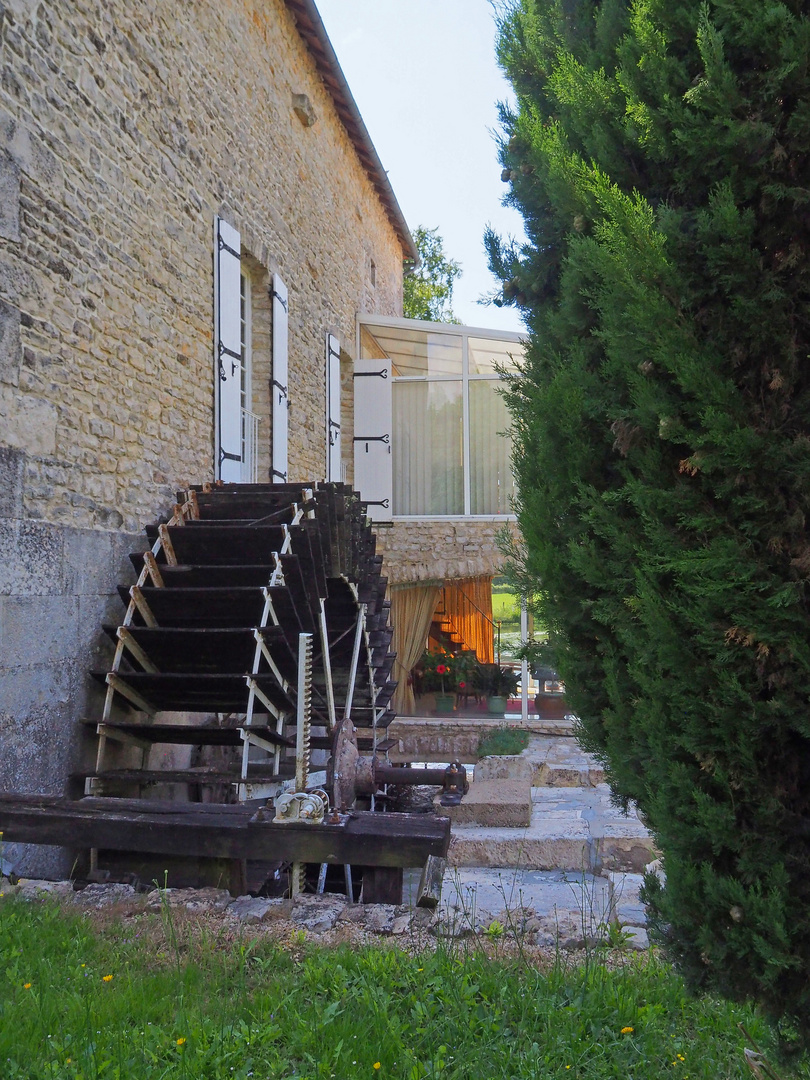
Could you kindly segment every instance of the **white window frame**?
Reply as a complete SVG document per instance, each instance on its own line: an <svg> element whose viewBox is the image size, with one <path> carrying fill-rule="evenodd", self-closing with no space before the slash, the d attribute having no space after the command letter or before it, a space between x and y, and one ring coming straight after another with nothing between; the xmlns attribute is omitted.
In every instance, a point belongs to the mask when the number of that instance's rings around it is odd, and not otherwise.
<svg viewBox="0 0 810 1080"><path fill-rule="evenodd" d="M393 513L391 521L482 521L493 522L516 521L514 513L488 514L471 514L470 437L469 383L477 381L498 382L498 378L488 375L469 375L469 338L513 342L522 346L526 344L526 336L519 333L481 328L458 324L436 323L424 320L414 320L388 316L357 316L356 325L356 357L361 357L361 327L387 326L418 330L462 339L462 368L460 374L429 378L425 376L392 376L391 385L402 382L462 382L462 428L464 435L462 458L464 512L460 514L432 515L404 515Z"/></svg>

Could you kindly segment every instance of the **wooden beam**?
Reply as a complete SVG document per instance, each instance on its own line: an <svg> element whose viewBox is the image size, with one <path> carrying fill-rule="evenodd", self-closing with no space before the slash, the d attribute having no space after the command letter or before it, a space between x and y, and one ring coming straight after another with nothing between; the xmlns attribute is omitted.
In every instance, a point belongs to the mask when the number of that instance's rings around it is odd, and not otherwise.
<svg viewBox="0 0 810 1080"><path fill-rule="evenodd" d="M447 864L446 859L431 855L429 855L423 868L417 895L416 906L433 910L438 906L441 896L443 877Z"/></svg>
<svg viewBox="0 0 810 1080"><path fill-rule="evenodd" d="M126 627L122 626L117 629L117 634L118 638L128 650L147 672L158 673L159 669L152 661L133 637L131 631Z"/></svg>
<svg viewBox="0 0 810 1080"><path fill-rule="evenodd" d="M115 672L111 672L106 675L106 681L108 686L132 703L136 708L153 716L158 710L148 701L129 686Z"/></svg>
<svg viewBox="0 0 810 1080"><path fill-rule="evenodd" d="M389 867L371 866L363 869L362 902L366 904L374 904L378 903L398 905L402 903L403 885L403 867Z"/></svg>
<svg viewBox="0 0 810 1080"><path fill-rule="evenodd" d="M166 559L167 564L174 566L179 564L176 556L167 525L161 523L158 528L158 533Z"/></svg>
<svg viewBox="0 0 810 1080"><path fill-rule="evenodd" d="M165 587L165 583L154 555L151 550L147 550L144 554L144 562L146 570L153 586L159 588Z"/></svg>
<svg viewBox="0 0 810 1080"><path fill-rule="evenodd" d="M251 808L188 803L153 803L148 800L90 799L73 801L53 796L34 796L11 793L0 795L0 828L6 841L177 855L241 858L392 867L423 866L429 855L446 856L450 838L450 819L430 815L354 812L341 825L274 824L272 811Z"/></svg>
<svg viewBox="0 0 810 1080"><path fill-rule="evenodd" d="M158 623L154 615L139 586L136 585L131 587L129 592L131 599L147 626L152 627L156 627Z"/></svg>

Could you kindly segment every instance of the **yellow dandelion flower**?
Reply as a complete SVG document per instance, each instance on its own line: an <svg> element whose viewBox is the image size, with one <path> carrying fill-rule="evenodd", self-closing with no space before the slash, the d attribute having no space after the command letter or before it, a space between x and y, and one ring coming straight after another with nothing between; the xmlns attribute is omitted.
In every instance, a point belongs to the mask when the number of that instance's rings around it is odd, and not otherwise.
<svg viewBox="0 0 810 1080"><path fill-rule="evenodd" d="M32 987L32 983L28 982L23 985L23 988L26 989L26 990L31 988Z"/></svg>
<svg viewBox="0 0 810 1080"><path fill-rule="evenodd" d="M176 1044L177 1046L181 1046L186 1043L186 1039L185 1037L181 1037L176 1040Z"/></svg>
<svg viewBox="0 0 810 1080"><path fill-rule="evenodd" d="M685 1058L681 1053L677 1054L677 1057L681 1062L685 1061Z"/></svg>
<svg viewBox="0 0 810 1080"><path fill-rule="evenodd" d="M381 1067L381 1061L380 1063L379 1061L374 1063L373 1068L378 1071Z"/></svg>
<svg viewBox="0 0 810 1080"><path fill-rule="evenodd" d="M621 1029L621 1034L626 1034L633 1033L634 1029L632 1026L626 1026Z"/></svg>
<svg viewBox="0 0 810 1080"><path fill-rule="evenodd" d="M69 1056L66 1060L66 1064L71 1064L72 1062L72 1060Z"/></svg>
<svg viewBox="0 0 810 1080"><path fill-rule="evenodd" d="M86 966L86 965L87 964L83 963L80 965L83 970Z"/></svg>
<svg viewBox="0 0 810 1080"><path fill-rule="evenodd" d="M109 974L102 977L104 982L109 982L113 979L113 975L112 974Z"/></svg>

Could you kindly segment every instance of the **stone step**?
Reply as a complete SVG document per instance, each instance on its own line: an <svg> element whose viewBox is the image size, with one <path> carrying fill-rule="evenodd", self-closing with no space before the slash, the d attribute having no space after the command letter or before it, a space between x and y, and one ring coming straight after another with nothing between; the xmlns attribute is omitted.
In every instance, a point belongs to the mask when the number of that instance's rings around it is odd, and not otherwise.
<svg viewBox="0 0 810 1080"><path fill-rule="evenodd" d="M656 855L650 836L633 811L627 816L611 804L609 786L600 784L589 789L532 787L532 813L529 825L523 829L471 824L453 824L448 861L458 867L510 867L520 869L582 871L614 870L639 873Z"/></svg>
<svg viewBox="0 0 810 1080"><path fill-rule="evenodd" d="M527 780L502 779L490 780L475 779L459 805L445 807L441 802L442 795L437 795L434 800L435 813L450 818L454 826L465 824L495 827L524 828L530 826L533 807L531 783Z"/></svg>
<svg viewBox="0 0 810 1080"><path fill-rule="evenodd" d="M594 787L604 782L604 771L594 757L584 752L573 737L531 734L527 748L520 754L488 757L476 763L475 778L484 780L505 779L529 779L534 786L561 787Z"/></svg>

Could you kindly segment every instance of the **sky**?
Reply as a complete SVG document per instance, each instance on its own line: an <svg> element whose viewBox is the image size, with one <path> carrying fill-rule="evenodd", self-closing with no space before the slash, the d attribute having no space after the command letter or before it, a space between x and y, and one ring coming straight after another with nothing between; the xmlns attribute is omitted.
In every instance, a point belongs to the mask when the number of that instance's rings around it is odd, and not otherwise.
<svg viewBox="0 0 810 1080"><path fill-rule="evenodd" d="M488 267L483 246L483 231L489 223L501 234L523 237L522 219L517 211L500 205L507 186L501 182L495 133L498 129L497 102L510 99L511 89L495 61L495 20L489 0L315 0L345 76L409 227L438 227L446 254L460 263L463 271L454 288L453 311L464 324L506 330L525 330L517 310L477 304L479 298L497 288Z"/></svg>

